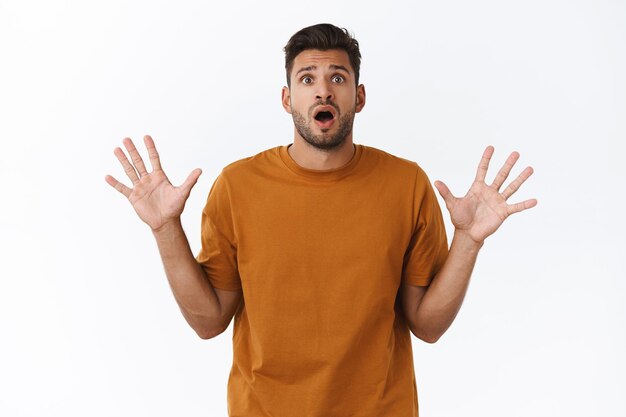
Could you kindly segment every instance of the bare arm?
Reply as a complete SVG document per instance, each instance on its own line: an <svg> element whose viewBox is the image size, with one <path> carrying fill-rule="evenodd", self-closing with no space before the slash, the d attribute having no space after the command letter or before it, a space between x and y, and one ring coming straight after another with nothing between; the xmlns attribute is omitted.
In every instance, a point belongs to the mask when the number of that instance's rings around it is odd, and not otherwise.
<svg viewBox="0 0 626 417"><path fill-rule="evenodd" d="M183 230L179 218L153 231L160 253L167 278L174 296L185 319L201 338L208 339L216 336L223 332L228 326L236 309L241 301L242 291L227 291L214 288L209 281L204 271L193 256L186 236Z"/></svg>
<svg viewBox="0 0 626 417"><path fill-rule="evenodd" d="M471 274L481 245L469 239L461 233L455 232L446 262L428 287L411 286L405 284L402 289L402 298L409 321L409 325L413 334L420 339L429 343L435 343L445 332L453 322L463 302L469 283Z"/></svg>
<svg viewBox="0 0 626 417"><path fill-rule="evenodd" d="M162 170L158 153L151 137L146 135L143 139L148 151L153 171L148 173L142 159L130 138L124 138L124 144L132 160L132 165L119 147L114 152L133 184L133 188L127 187L111 176L105 176L106 182L127 197L138 215L151 229L156 240L170 286L181 311L187 321L200 337L206 339L216 336L226 329L242 297L241 291L226 291L213 288L204 271L194 258L180 221L180 217L187 199L201 172L198 168L192 172L181 186L174 188Z"/></svg>
<svg viewBox="0 0 626 417"><path fill-rule="evenodd" d="M412 332L421 339L431 343L436 342L447 330L455 318L463 302L478 253L486 238L495 232L509 215L534 207L538 203L534 198L515 204L507 204L506 200L514 193L533 172L532 167L527 167L503 192L499 191L519 156L517 152L511 154L490 186L486 185L484 181L494 148L490 146L484 152L478 168L475 180L465 197L461 198L454 197L445 184L438 180L435 185L445 201L455 228L454 236L446 262L428 287L413 287L405 285L402 288L403 307Z"/></svg>

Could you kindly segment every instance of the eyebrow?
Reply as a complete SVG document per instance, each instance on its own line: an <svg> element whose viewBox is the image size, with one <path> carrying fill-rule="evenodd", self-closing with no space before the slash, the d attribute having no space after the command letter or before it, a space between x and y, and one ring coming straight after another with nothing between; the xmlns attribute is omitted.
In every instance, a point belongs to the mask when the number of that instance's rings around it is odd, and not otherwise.
<svg viewBox="0 0 626 417"><path fill-rule="evenodd" d="M350 73L348 69L345 66L332 64L329 66L331 70L341 70L345 71L348 75ZM296 72L296 76L301 72L305 71L309 71L316 70L318 66L312 65L310 66L304 67L299 70Z"/></svg>

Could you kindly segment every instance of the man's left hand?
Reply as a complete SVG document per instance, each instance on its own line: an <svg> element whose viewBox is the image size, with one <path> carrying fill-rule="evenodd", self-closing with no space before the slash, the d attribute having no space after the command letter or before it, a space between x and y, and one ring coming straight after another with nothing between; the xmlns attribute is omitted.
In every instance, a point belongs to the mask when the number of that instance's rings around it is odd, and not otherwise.
<svg viewBox="0 0 626 417"><path fill-rule="evenodd" d="M471 239L480 244L490 235L495 232L509 215L534 207L537 203L537 199L530 199L514 204L508 204L507 201L533 173L533 169L529 166L524 169L520 175L501 192L499 191L519 157L519 153L512 152L490 186L485 183L485 179L494 147L489 145L485 150L478 167L475 179L467 194L462 198L454 197L447 186L442 181L435 181L435 185L445 202L450 214L452 222L458 232L466 233Z"/></svg>

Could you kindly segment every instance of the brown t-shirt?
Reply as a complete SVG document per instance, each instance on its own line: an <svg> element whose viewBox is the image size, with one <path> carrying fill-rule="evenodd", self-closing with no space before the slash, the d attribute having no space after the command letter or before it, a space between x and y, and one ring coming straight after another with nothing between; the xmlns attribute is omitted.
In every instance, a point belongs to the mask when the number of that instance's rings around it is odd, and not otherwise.
<svg viewBox="0 0 626 417"><path fill-rule="evenodd" d="M419 415L410 332L403 315L398 292L401 282L419 286L427 286L447 258L448 247L442 214L428 177L416 163L368 146L357 144L355 154L349 162L340 168L322 171L306 169L296 164L287 151L287 145L275 147L226 166L214 182L202 214L202 247L196 259L202 265L213 287L228 290L243 289L243 302L234 317L233 362L228 382L228 412L231 417L407 417Z"/></svg>

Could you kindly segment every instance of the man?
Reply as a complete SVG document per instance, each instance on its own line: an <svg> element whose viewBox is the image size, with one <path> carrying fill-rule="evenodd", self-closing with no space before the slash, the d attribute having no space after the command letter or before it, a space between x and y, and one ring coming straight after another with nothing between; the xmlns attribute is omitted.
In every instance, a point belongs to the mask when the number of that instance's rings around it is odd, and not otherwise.
<svg viewBox="0 0 626 417"><path fill-rule="evenodd" d="M449 328L462 303L478 252L487 236L493 233L510 214L535 206L535 199L509 205L506 201L533 172L528 166L506 189L499 191L520 154L512 153L490 186L483 182L494 147L486 147L473 184L464 198L455 198L443 182L434 182L450 213L455 230L449 251L441 211L427 176L415 162L399 158L372 147L353 143L352 130L354 116L365 106L365 88L359 81L360 54L358 43L346 30L325 23L303 29L292 36L285 48L287 84L282 91L282 105L294 120L294 144L275 147L226 166L215 181L202 214L202 249L194 259L179 219L184 205L201 172L196 168L180 187L173 187L160 167L159 157L151 136L144 137L153 170L149 173L130 138L123 140L133 165L119 147L114 152L133 184L132 190L108 175L105 180L128 198L139 216L153 231L174 296L190 326L205 340L223 332L235 316L233 340L234 360L228 383L228 415L249 417L418 416L418 406L410 334L432 344Z"/></svg>

